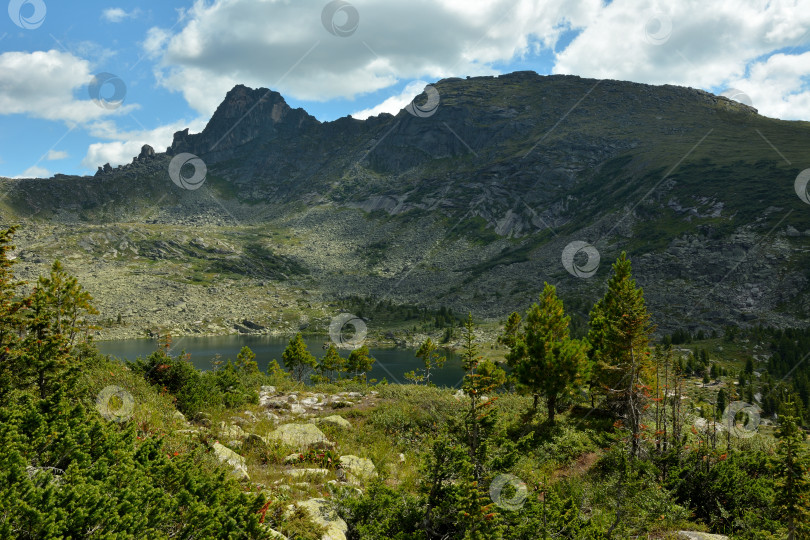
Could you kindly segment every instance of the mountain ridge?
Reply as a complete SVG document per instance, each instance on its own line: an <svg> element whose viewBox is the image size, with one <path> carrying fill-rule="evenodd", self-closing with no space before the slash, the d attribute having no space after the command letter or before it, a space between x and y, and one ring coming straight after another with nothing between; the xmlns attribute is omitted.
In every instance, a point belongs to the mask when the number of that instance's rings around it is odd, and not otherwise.
<svg viewBox="0 0 810 540"><path fill-rule="evenodd" d="M625 250L633 257L639 279L662 328L716 328L733 323L803 324L810 307L805 251L810 227L806 205L793 191L793 180L807 162L810 123L762 118L754 108L698 89L518 72L499 76L443 79L430 86L438 93L438 106L431 110L320 122L302 109L292 109L278 92L238 85L229 92L201 133L178 132L164 154L145 147L129 166L101 168L95 177L55 176L47 185L35 180L4 180L8 194L1 208L4 223L14 218L65 225L68 238L82 227L149 225L157 228L210 230L211 242L227 238L246 271L227 275L258 283L254 268L265 265L233 231L254 231L261 245L286 258L278 264L309 269L308 277L284 277L318 294L323 307L342 296L355 294L457 309L496 318L533 300L543 281L556 282L569 303L584 306L599 294L610 260ZM167 174L171 158L183 152L198 155L209 169L203 190L187 191L173 185ZM180 255L171 260L182 275L198 263L206 281L222 279L221 261L190 246L192 230L176 238ZM575 240L592 244L602 257L595 276L587 279L568 273L560 259L565 247ZM130 265L155 247L152 239L125 261ZM292 244L262 235L268 229L283 231ZM422 108L431 104L425 93L413 101ZM97 253L83 247L78 252L84 259Z"/></svg>

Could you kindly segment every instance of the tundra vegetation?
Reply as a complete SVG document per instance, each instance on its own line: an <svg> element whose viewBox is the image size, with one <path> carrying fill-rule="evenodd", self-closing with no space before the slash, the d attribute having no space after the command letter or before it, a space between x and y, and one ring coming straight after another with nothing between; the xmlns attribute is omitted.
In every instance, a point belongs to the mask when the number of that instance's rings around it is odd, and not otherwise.
<svg viewBox="0 0 810 540"><path fill-rule="evenodd" d="M547 283L535 304L505 319L498 340L502 363L480 353L496 343L482 343L471 314L454 324L465 375L460 388L437 388L430 380L446 358L438 344L447 325L436 319L437 335L415 351L425 367L408 375L413 384L376 383L365 377L374 361L365 345L344 356L330 345L318 359L296 335L281 358L261 373L250 349L201 373L165 334L153 354L126 364L98 353L89 337L93 298L57 263L32 285L18 281L13 271L13 228L0 234L0 538L208 538L493 539L674 537L674 530L701 530L747 539L808 538L809 487L806 434L810 394L810 337L804 330L755 327L694 334L686 330L658 337L626 254L616 260L603 297L591 308L588 327L574 335L557 289Z"/></svg>

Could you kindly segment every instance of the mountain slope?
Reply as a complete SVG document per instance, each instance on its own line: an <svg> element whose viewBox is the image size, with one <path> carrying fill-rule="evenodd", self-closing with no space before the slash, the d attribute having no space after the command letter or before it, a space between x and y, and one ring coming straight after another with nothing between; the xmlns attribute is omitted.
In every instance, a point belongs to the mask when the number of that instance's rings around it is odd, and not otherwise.
<svg viewBox="0 0 810 540"><path fill-rule="evenodd" d="M165 322L179 323L216 318L216 313L200 306L213 304L228 312L218 324L227 329L243 315L211 298L210 287L231 279L241 295L296 298L303 287L314 311L297 322L283 312L285 301L246 302L245 313L267 325L323 323L336 308L335 298L358 295L472 312L482 317L499 317L534 300L544 280L556 284L570 307L587 306L601 294L610 263L623 249L630 253L636 274L661 331L754 322L802 326L810 309L807 261L810 210L794 191L794 178L809 164L810 123L767 119L741 103L693 89L520 72L502 76L442 80L435 84L439 106L421 117L405 111L362 121L350 118L321 123L300 109L291 109L277 92L237 86L228 94L202 133L178 132L165 154L145 150L130 166L101 169L95 177L58 177L48 180L3 180L2 221L25 221L37 253L21 253L33 263L71 255L80 272L92 265L98 277L93 292L103 300L109 316L129 309L132 329L154 318L148 302L132 291L128 275L155 281L156 293L189 298L182 313L167 312ZM174 185L167 174L172 157L185 152L200 156L209 170L203 188L189 192ZM578 239L594 245L602 261L592 278L574 277L562 265L563 248ZM105 284L104 273L121 277L114 289ZM92 244L87 238L113 233L114 238ZM430 106L423 94L415 103Z"/></svg>

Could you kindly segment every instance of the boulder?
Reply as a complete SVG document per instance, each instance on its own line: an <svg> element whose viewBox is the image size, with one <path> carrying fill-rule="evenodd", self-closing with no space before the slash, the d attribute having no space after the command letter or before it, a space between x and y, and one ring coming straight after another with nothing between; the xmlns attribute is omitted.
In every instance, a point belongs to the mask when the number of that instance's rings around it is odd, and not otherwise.
<svg viewBox="0 0 810 540"><path fill-rule="evenodd" d="M260 390L262 394L268 394L268 395L277 393L276 392L276 390L275 386L274 386L264 385L266 386L261 386Z"/></svg>
<svg viewBox="0 0 810 540"><path fill-rule="evenodd" d="M723 535L712 534L696 531L678 531L676 538L678 540L728 540L730 537Z"/></svg>
<svg viewBox="0 0 810 540"><path fill-rule="evenodd" d="M281 425L275 430L269 433L267 437L269 439L279 440L283 443L299 450L303 450L309 447L316 447L320 446L331 447L334 443L330 442L322 431L312 424L296 424L293 423Z"/></svg>
<svg viewBox="0 0 810 540"><path fill-rule="evenodd" d="M230 439L237 439L235 440L243 439L248 435L242 428L237 425L231 424L227 424L224 422L220 422L220 433L223 438Z"/></svg>
<svg viewBox="0 0 810 540"><path fill-rule="evenodd" d="M343 468L354 477L361 480L367 480L376 477L377 473L373 462L369 459L351 455L344 455L340 457L340 463ZM349 477L350 481L353 478Z"/></svg>
<svg viewBox="0 0 810 540"><path fill-rule="evenodd" d="M267 441L263 438L255 434L250 433L252 434L248 434L244 441L243 446L244 451L252 451L256 450L261 451L265 450L267 447Z"/></svg>
<svg viewBox="0 0 810 540"><path fill-rule="evenodd" d="M217 458L221 463L225 463L231 467L233 473L237 478L250 480L245 462L245 458L216 441L212 446L212 450Z"/></svg>
<svg viewBox="0 0 810 540"><path fill-rule="evenodd" d="M322 535L321 540L346 540L346 534L348 527L344 520L341 519L330 505L326 499L311 499L306 501L301 501L294 503L299 507L305 510L313 522L326 528L326 532Z"/></svg>
<svg viewBox="0 0 810 540"><path fill-rule="evenodd" d="M326 417L313 419L312 421L317 424L325 423L337 426L344 429L352 429L352 424L348 421L339 415L332 415Z"/></svg>
<svg viewBox="0 0 810 540"><path fill-rule="evenodd" d="M306 468L302 469L291 469L283 471L283 473L290 476L294 478L298 478L306 476L326 476L330 473L328 469L316 468Z"/></svg>

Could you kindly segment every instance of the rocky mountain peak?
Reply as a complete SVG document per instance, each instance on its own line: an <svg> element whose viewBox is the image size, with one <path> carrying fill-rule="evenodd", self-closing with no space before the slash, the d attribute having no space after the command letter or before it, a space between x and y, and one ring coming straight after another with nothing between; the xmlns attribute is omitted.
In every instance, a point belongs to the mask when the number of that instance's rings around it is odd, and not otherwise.
<svg viewBox="0 0 810 540"><path fill-rule="evenodd" d="M280 93L264 88L253 89L239 83L229 91L202 132L198 134L189 134L188 128L175 133L172 145L166 150L170 155L186 152L202 155L213 153L221 154L259 138L272 138L285 131L291 132L299 128L304 124L318 124L317 120L302 109L291 109Z"/></svg>

